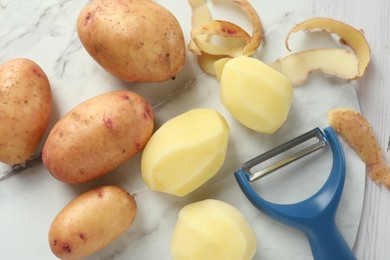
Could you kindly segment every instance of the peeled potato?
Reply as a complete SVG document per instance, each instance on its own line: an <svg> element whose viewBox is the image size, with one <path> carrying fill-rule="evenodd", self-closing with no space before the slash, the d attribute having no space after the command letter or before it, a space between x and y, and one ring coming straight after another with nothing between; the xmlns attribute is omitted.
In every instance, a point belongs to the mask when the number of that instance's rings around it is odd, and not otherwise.
<svg viewBox="0 0 390 260"><path fill-rule="evenodd" d="M141 161L141 165L142 177L149 188L158 191L173 194L179 196L183 196L193 191L215 175L223 164L227 152L228 140L230 130L226 121L217 111L209 109L194 109L175 117L168 121L163 125L154 133L144 149Z"/></svg>
<svg viewBox="0 0 390 260"><path fill-rule="evenodd" d="M256 251L256 245L257 239L251 227L241 213L235 208L229 204L218 200L208 199L187 205L180 210L177 222L175 227L171 244L171 253L174 260L196 260L200 259L227 260L248 260L252 259Z"/></svg>
<svg viewBox="0 0 390 260"><path fill-rule="evenodd" d="M245 126L255 131L269 134L273 133L282 126L287 118L293 96L293 89L289 80L283 75L257 59L245 56L233 58L225 63L220 76L220 97L223 104L236 119ZM222 69L218 67L217 71Z"/></svg>

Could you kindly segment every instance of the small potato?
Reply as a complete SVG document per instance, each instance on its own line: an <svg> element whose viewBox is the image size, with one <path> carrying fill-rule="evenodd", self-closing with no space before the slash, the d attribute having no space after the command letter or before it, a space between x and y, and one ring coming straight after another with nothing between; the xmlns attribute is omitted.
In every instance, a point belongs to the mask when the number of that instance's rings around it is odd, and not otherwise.
<svg viewBox="0 0 390 260"><path fill-rule="evenodd" d="M103 186L86 192L78 196L66 205L56 216L50 226L48 238L52 252L59 258L64 259L80 259L92 254L100 250L116 239L126 231L132 224L135 218L137 211L137 206L134 197L120 187L114 186Z"/></svg>
<svg viewBox="0 0 390 260"><path fill-rule="evenodd" d="M77 23L77 31L81 42L89 54L107 71L122 80L130 82L161 82L175 77L183 67L185 62L186 49L183 32L178 21L169 10L154 1L146 0L95 0L90 3L80 12Z"/></svg>
<svg viewBox="0 0 390 260"><path fill-rule="evenodd" d="M45 73L34 61L28 59L18 58L6 62L0 66L0 161L7 164L16 164L21 163L28 159L36 149L42 138L49 124L52 108L52 100L50 83Z"/></svg>
<svg viewBox="0 0 390 260"><path fill-rule="evenodd" d="M55 178L67 183L82 183L99 177L108 173L130 159L136 154L141 151L151 136L154 125L153 111L151 105L142 97L136 93L128 91L113 91L92 98L78 105L57 122L50 132L43 149L42 157L44 165Z"/></svg>

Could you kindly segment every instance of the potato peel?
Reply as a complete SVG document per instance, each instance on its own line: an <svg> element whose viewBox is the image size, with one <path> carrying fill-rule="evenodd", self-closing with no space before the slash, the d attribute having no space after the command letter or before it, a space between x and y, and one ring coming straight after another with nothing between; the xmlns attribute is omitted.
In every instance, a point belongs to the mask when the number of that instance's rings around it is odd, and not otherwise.
<svg viewBox="0 0 390 260"><path fill-rule="evenodd" d="M328 116L328 122L335 130L356 152L361 159L367 166L367 174L376 183L385 185L386 187L390 189L390 168L384 158L383 151L378 144L371 125L369 123L360 113L351 109L340 108L329 111Z"/></svg>
<svg viewBox="0 0 390 260"><path fill-rule="evenodd" d="M305 31L324 30L337 35L342 43L350 47L353 51L353 53L341 48L336 48L330 49L322 48L303 51L291 54L284 58L277 60L273 66L277 69L281 69L281 72L291 76L298 73L301 77L292 76L293 85L298 85L303 83L312 70L320 70L326 73L335 75L338 77L350 80L360 78L364 74L369 63L371 54L369 45L362 31L358 30L347 24L333 19L321 17L318 17L309 19L298 24L289 32L285 40L286 48L290 51L289 41L291 34L301 31ZM300 63L297 61L309 59L318 59L317 61ZM356 56L357 64L351 56L352 54ZM295 66L291 66L290 63L295 63ZM356 68L350 68L349 66L355 66ZM305 73L306 77L302 77ZM347 66L343 65L350 64Z"/></svg>
<svg viewBox="0 0 390 260"><path fill-rule="evenodd" d="M192 12L192 28L195 28L203 24L208 22L212 20L211 14L206 4L205 0L188 0L189 5L190 4ZM189 50L193 52L198 55L201 55L202 51L200 49L194 42L192 38L191 38L188 46ZM203 37L207 40L208 36L204 36L200 36Z"/></svg>
<svg viewBox="0 0 390 260"><path fill-rule="evenodd" d="M250 40L249 34L240 27L234 24L227 21L216 20L212 20L207 23L200 26L194 28L191 32L191 38L196 45L201 51L201 54L205 53L213 55L225 55L233 57L239 56L243 53L245 46L245 42ZM231 46L227 43L226 46L222 46L209 42L208 37L204 37L212 35L217 35L226 38L235 38L242 39L244 43L237 46Z"/></svg>
<svg viewBox="0 0 390 260"><path fill-rule="evenodd" d="M316 70L322 71L323 73L335 75L342 78L349 79L354 79L358 71L358 65L359 61L354 53L345 49L335 48L325 48L321 49L314 49L295 53L287 56L281 59L276 60L271 66L286 76L290 80L293 85L300 85L307 79L310 73Z"/></svg>
<svg viewBox="0 0 390 260"><path fill-rule="evenodd" d="M235 57L243 55L248 56L254 53L261 43L263 38L263 31L260 19L256 11L250 3L246 0L229 0L238 5L247 15L252 25L253 29L252 35L250 35L243 29L239 26L228 21L216 20L212 20L211 15L205 0L188 0L189 3L192 9L192 22L191 39L188 48L189 50L199 56L203 56L204 54L221 56L222 58L227 57ZM212 64L206 64L211 63L218 59L207 56L199 58L200 66L207 74L215 75ZM224 40L218 44L217 44L210 41L210 36L214 35L219 36ZM233 45L231 39L241 39L243 43ZM215 2L219 0L210 0L210 2ZM203 69L207 67L207 71Z"/></svg>

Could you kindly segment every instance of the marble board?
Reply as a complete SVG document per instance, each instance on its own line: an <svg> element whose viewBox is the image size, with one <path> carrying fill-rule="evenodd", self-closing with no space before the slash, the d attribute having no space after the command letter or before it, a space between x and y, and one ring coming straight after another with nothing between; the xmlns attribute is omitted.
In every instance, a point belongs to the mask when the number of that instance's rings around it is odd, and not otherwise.
<svg viewBox="0 0 390 260"><path fill-rule="evenodd" d="M80 193L100 185L113 184L137 194L138 214L132 227L123 235L101 251L87 259L170 259L170 242L178 211L186 204L208 198L220 199L233 205L243 213L255 231L258 241L255 259L312 259L310 248L304 234L272 220L254 208L240 190L233 174L244 162L315 127L327 127L326 115L328 110L337 107L350 107L359 110L353 82L349 82L319 73L313 73L305 84L295 88L294 99L287 122L273 135L259 134L247 129L237 122L220 103L218 80L202 73L193 54L188 52L185 66L176 79L161 83L128 83L118 80L103 69L90 57L80 43L76 30L76 20L80 11L89 1L47 0L0 0L0 63L15 57L29 58L37 62L48 75L52 88L54 108L50 127L69 110L84 100L105 92L122 89L132 90L141 94L153 104L156 128L174 116L194 108L212 108L218 110L227 120L231 129L228 153L225 163L216 176L192 193L183 198L151 191L145 185L140 174L140 154L111 173L97 180L78 185L69 185L54 179L42 165L29 168L17 174L4 175L10 166L0 165L0 259L56 259L50 249L47 237L50 224L57 213L72 199ZM309 158L293 164L279 173L260 180L256 184L256 190L266 199L281 203L292 203L308 197L320 188L329 174L332 161L330 151L322 150ZM251 0L252 4L257 10L262 21L265 33L265 42L253 56L269 63L287 54L284 44L285 35L295 24L315 15L307 0ZM336 218L337 224L349 245L353 246L358 229L363 202L365 182L365 166L348 146L342 141L347 163L347 173L344 191ZM298 34L292 38L291 47L295 50L321 46L337 46L335 40L326 33L317 32L310 34ZM176 16L182 27L188 44L191 25L191 10L186 0L157 0ZM223 3L209 4L214 18L225 19L235 22L251 32L250 24L239 8ZM40 152L44 143L44 139L36 151Z"/></svg>

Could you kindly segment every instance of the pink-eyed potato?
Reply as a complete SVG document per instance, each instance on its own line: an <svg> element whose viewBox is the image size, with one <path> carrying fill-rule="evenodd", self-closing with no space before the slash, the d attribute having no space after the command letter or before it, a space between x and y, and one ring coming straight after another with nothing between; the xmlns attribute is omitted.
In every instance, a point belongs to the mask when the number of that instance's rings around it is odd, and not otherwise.
<svg viewBox="0 0 390 260"><path fill-rule="evenodd" d="M95 179L112 171L141 151L152 135L154 124L154 117L152 108L148 101L137 93L129 91L112 91L91 98L78 105L61 118L52 128L45 143L42 154L43 163L50 173L59 180L66 183L82 183Z"/></svg>
<svg viewBox="0 0 390 260"><path fill-rule="evenodd" d="M107 71L121 80L132 82L162 82L175 77L181 70L185 63L186 49L183 32L179 23L174 15L167 9L154 1L148 0L94 0L81 10L77 22L77 31L82 44L91 57Z"/></svg>
<svg viewBox="0 0 390 260"><path fill-rule="evenodd" d="M52 108L52 99L50 83L45 73L39 65L30 59L22 58L14 58L0 65L0 161L11 165L21 163L28 159L34 153L42 139L47 128L50 120Z"/></svg>
<svg viewBox="0 0 390 260"><path fill-rule="evenodd" d="M79 195L67 204L56 216L53 220L50 227L48 237L52 252L60 259L80 259L92 254L100 250L112 242L126 232L132 224L136 216L137 210L137 205L133 195L131 195L125 190L117 186L103 186L85 192Z"/></svg>

